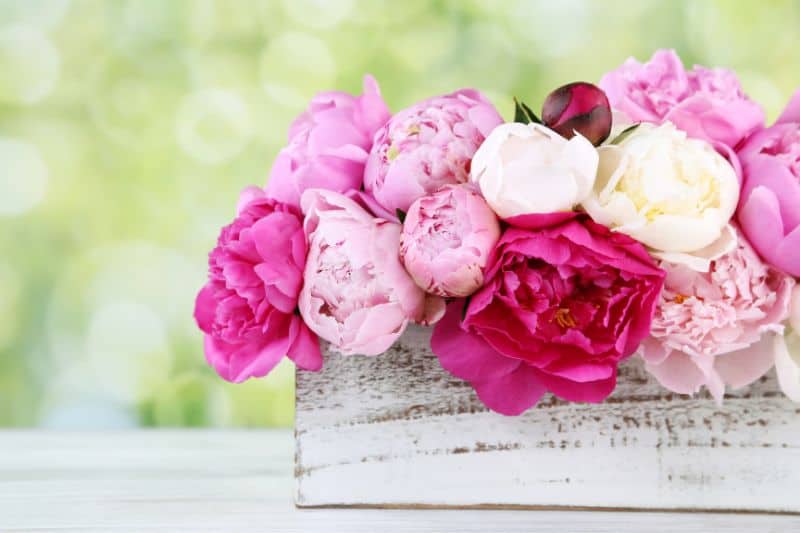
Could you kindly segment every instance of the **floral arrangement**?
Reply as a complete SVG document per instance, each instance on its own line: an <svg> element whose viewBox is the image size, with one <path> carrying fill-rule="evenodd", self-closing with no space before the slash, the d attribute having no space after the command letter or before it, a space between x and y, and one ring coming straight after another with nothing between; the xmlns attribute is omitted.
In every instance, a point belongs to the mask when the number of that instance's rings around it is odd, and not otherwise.
<svg viewBox="0 0 800 533"><path fill-rule="evenodd" d="M367 75L361 97L335 91L318 94L290 127L288 144L277 156L266 189L251 187L242 192L234 222L223 228L209 259L209 280L197 296L195 318L205 337L205 358L223 379L235 382L266 375L285 355L303 370L318 371L323 367L320 338L342 355L380 356L412 322L433 327L431 347L444 369L469 383L489 409L508 415L522 414L548 392L571 402L601 402L615 389L618 364L636 355L664 388L691 395L705 388L720 403L727 389L747 386L775 367L784 394L800 402L800 357L786 349L794 330L800 331L800 299L796 279L800 274L800 90L774 125L767 126L760 106L744 94L733 71L699 67L687 71L674 51L660 50L646 64L630 59L595 84L578 82L557 89L544 100L541 118L527 105L516 100L514 122L506 122L480 91L465 89L425 100L392 115L381 97L376 81Z"/></svg>

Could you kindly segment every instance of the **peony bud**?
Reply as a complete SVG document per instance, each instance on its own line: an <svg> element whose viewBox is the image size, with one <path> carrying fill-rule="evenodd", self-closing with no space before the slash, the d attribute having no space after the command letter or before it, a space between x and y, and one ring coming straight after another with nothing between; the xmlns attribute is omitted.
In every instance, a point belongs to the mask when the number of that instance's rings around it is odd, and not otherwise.
<svg viewBox="0 0 800 533"><path fill-rule="evenodd" d="M476 190L464 185L447 185L436 192L419 198L411 205L404 223L401 238L399 255L406 269L419 287L432 294L445 297L467 297L482 286L486 264L500 236L501 230L495 214Z"/></svg>
<svg viewBox="0 0 800 533"><path fill-rule="evenodd" d="M609 102L603 90L593 84L585 82L575 82L563 86L550 93L543 104L542 120L546 126L568 139L572 138L576 132L585 137L597 147L609 136L612 123L612 117Z"/></svg>

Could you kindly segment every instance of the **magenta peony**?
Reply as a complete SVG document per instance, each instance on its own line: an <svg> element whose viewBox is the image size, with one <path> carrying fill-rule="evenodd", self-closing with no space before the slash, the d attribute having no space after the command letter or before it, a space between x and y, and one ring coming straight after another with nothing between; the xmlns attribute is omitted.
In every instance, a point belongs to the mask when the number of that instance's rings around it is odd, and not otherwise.
<svg viewBox="0 0 800 533"><path fill-rule="evenodd" d="M357 97L341 92L323 92L313 98L308 109L295 120L289 131L289 143L279 154L273 166L267 186L268 195L290 205L299 207L301 194L308 188L319 188L341 192L361 189L365 165L372 143L375 132L384 125L391 115L381 96L377 82L370 75L364 78L364 95Z"/></svg>
<svg viewBox="0 0 800 533"><path fill-rule="evenodd" d="M479 91L464 89L452 94L428 99L398 113L376 134L375 141L367 162L364 185L367 192L372 194L379 204L393 214L398 210L407 211L411 204L419 197L437 190L444 185L463 183L468 180L471 160L475 152L492 130L504 121L488 100Z"/></svg>
<svg viewBox="0 0 800 533"><path fill-rule="evenodd" d="M239 383L251 377L263 377L286 355L304 370L319 370L323 365L317 338L308 329L296 311L305 263L306 245L300 213L295 208L266 197L261 189L253 187L243 191L236 219L221 231L216 248L209 255L209 281L196 297L195 316L198 325L205 334L205 352L207 361L223 379Z"/></svg>
<svg viewBox="0 0 800 533"><path fill-rule="evenodd" d="M789 305L794 279L764 265L743 236L739 236L737 249L712 262L709 272L701 273L684 266L661 262L667 273L665 284L651 327L651 337L643 341L642 350L647 370L655 376L663 386L678 393L694 394L704 385L717 401L721 402L727 385L741 387L751 383L766 373L773 365L776 355L775 335L783 336L783 322L789 315Z"/></svg>
<svg viewBox="0 0 800 533"><path fill-rule="evenodd" d="M377 355L387 350L411 321L430 323L443 311L443 303L437 298L428 299L424 291L416 285L401 264L398 256L401 228L399 224L375 218L354 201L338 193L311 188L303 194L302 201L309 247L303 286L299 299L299 311L310 328L342 354Z"/></svg>
<svg viewBox="0 0 800 533"><path fill-rule="evenodd" d="M612 115L608 99L603 91L598 87L588 82L575 82L563 86L550 93L543 103L542 120L545 125L567 139L574 137L576 133L581 135L594 145L599 145L608 138L612 127Z"/></svg>
<svg viewBox="0 0 800 533"><path fill-rule="evenodd" d="M794 276L800 276L800 90L793 98L775 125L757 133L749 139L738 153L744 177L738 212L738 219L743 231L759 254L772 265Z"/></svg>
<svg viewBox="0 0 800 533"><path fill-rule="evenodd" d="M494 213L477 191L466 185L446 186L435 193L419 198L411 205L404 223L401 239L400 257L407 270L419 287L430 293L446 297L464 297L470 295L482 286L484 277L483 272L489 257L500 236L500 225Z"/></svg>
<svg viewBox="0 0 800 533"><path fill-rule="evenodd" d="M485 286L466 303L462 299L449 305L446 315L435 328L431 344L443 367L457 377L470 381L480 398L489 408L507 415L519 414L536 403L547 390L569 401L600 402L615 388L618 363L635 352L641 341L649 334L650 322L664 281L664 272L655 265L643 246L625 235L612 232L583 216L553 227L531 230L512 227L506 230L487 269Z"/></svg>
<svg viewBox="0 0 800 533"><path fill-rule="evenodd" d="M690 71L685 70L680 59L673 50L657 50L648 63L641 64L632 57L617 69L604 75L599 84L607 95L613 109L623 112L634 122L660 123L670 121L693 137L732 149L750 134L761 128L764 122L764 115L759 105L745 95L734 72L726 69L712 69L696 66Z"/></svg>

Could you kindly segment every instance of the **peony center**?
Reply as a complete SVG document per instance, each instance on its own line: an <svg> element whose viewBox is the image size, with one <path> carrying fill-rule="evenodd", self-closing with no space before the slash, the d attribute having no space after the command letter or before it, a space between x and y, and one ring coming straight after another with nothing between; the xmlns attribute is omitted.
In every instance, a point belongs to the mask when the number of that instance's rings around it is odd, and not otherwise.
<svg viewBox="0 0 800 533"><path fill-rule="evenodd" d="M336 246L322 246L320 253L317 274L322 282L316 287L312 288L312 294L323 301L320 309L320 313L334 318L337 322L342 323L355 311L389 302L388 296L391 292L390 288L380 281L384 278L375 274L375 267L371 262L367 262L362 265L354 266L348 256L342 249L347 243L340 243ZM320 289L325 286L325 290Z"/></svg>

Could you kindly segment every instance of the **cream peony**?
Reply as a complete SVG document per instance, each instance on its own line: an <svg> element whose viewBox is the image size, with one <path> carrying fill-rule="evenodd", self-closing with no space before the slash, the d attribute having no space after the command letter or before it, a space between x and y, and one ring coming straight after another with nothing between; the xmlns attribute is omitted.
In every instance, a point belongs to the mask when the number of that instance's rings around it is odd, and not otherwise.
<svg viewBox="0 0 800 533"><path fill-rule="evenodd" d="M776 339L775 350L776 350L775 363L776 372L780 386L785 395L793 401L800 403L800 285L795 285L791 298L789 320L791 330L784 338Z"/></svg>
<svg viewBox="0 0 800 533"><path fill-rule="evenodd" d="M582 205L595 221L634 238L653 249L655 255L672 261L685 263L696 268L706 269L710 261L730 251L735 245L735 233L726 229L739 199L739 183L733 167L706 142L688 137L669 122L659 125L641 124L618 144L610 144L599 148L600 164L593 190ZM692 263L691 254L697 252L702 260Z"/></svg>
<svg viewBox="0 0 800 533"><path fill-rule="evenodd" d="M471 166L471 180L478 184L486 201L499 217L505 219L521 215L551 213L561 211L569 211L583 200L592 189L598 166L598 152L586 138L578 134L568 140L544 126L537 124L506 123L496 127L474 155Z"/></svg>

